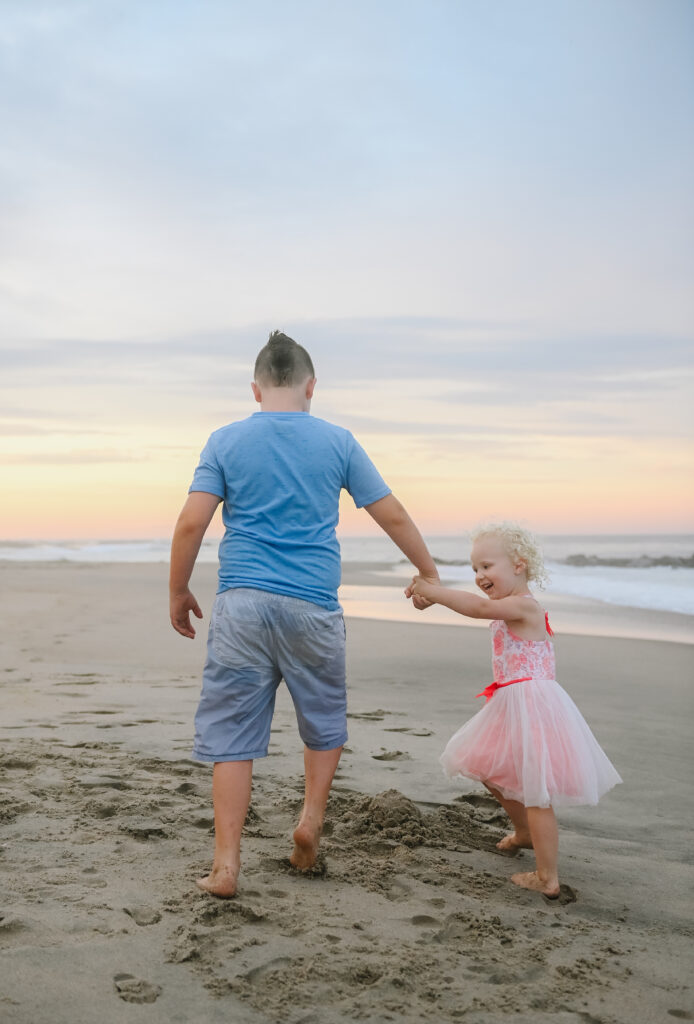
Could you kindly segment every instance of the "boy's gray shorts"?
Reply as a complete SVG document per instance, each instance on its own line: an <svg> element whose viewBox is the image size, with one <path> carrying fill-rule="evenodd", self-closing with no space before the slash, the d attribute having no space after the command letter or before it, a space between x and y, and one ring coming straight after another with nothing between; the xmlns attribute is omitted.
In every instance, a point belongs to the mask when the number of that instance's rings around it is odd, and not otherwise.
<svg viewBox="0 0 694 1024"><path fill-rule="evenodd" d="M346 743L345 628L341 609L331 611L297 598L246 588L227 590L217 595L211 618L201 697L195 720L194 759L207 762L249 760L267 755L277 687L283 677L291 694L303 743L312 750L330 750Z"/></svg>

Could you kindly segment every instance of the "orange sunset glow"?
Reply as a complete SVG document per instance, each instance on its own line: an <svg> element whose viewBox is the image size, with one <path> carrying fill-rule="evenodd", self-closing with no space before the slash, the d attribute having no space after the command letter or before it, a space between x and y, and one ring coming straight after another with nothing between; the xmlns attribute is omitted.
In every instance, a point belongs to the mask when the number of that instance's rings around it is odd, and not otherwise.
<svg viewBox="0 0 694 1024"><path fill-rule="evenodd" d="M541 423L542 409L534 413L527 429L514 424L515 408L494 425L479 424L480 405L470 410L454 404L444 408L447 434L432 433L426 422L437 410L420 407L420 420L403 415L395 387L380 401L378 430L372 423L351 428L425 533L456 535L483 518L519 517L541 532L663 532L687 530L694 505L690 445L683 439L561 433L561 424ZM185 497L200 448L216 422L192 403L183 416L156 423L134 410L121 416L117 390L103 388L104 413L99 421L90 409L89 422L100 424L98 430L38 428L15 443L13 458L4 466L5 496L2 513L2 536L8 539L168 537ZM314 413L352 427L348 392L341 390L334 395L328 385L314 403ZM341 509L341 531L346 534L370 533L370 518L345 496ZM252 413L255 408L250 398L233 403L230 418ZM406 410L414 401L412 385L402 385ZM80 421L70 401L63 413ZM73 392L74 405L79 407L79 396Z"/></svg>

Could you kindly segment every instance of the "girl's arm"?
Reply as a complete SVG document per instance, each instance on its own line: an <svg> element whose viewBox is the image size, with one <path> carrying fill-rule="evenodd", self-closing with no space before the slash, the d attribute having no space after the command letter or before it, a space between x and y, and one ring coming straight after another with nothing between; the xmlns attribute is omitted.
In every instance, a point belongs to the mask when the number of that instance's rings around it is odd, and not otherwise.
<svg viewBox="0 0 694 1024"><path fill-rule="evenodd" d="M514 622L526 621L536 616L539 610L536 602L528 602L527 597L512 596L497 600L485 598L465 592L430 583L420 577L415 577L404 593L408 597L418 594L433 603L441 605L467 617Z"/></svg>

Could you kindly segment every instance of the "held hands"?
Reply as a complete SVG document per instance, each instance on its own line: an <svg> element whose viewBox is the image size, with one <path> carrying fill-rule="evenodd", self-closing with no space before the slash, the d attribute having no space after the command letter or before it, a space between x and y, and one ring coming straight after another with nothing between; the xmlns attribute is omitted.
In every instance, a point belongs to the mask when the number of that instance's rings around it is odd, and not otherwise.
<svg viewBox="0 0 694 1024"><path fill-rule="evenodd" d="M438 576L426 576L416 575L412 580L409 586L405 589L404 593L407 598L411 598L414 606L419 610L424 610L432 606L435 602L427 597L427 591L430 587L438 585L440 583Z"/></svg>
<svg viewBox="0 0 694 1024"><path fill-rule="evenodd" d="M170 598L170 618L173 628L183 636L193 639L196 633L190 619L190 611L199 619L203 619L203 614L193 594L188 590L182 593L171 593Z"/></svg>

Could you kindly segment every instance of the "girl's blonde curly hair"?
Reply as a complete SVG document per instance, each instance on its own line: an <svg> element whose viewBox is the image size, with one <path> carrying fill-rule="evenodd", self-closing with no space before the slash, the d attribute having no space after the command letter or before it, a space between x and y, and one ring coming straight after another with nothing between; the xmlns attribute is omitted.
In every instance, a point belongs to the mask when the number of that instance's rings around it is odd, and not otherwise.
<svg viewBox="0 0 694 1024"><path fill-rule="evenodd" d="M549 579L545 568L543 556L539 542L533 534L516 522L502 521L481 524L471 531L471 539L473 543L480 537L492 535L499 537L506 552L512 560L521 560L527 565L526 573L528 582L533 582L542 590Z"/></svg>

